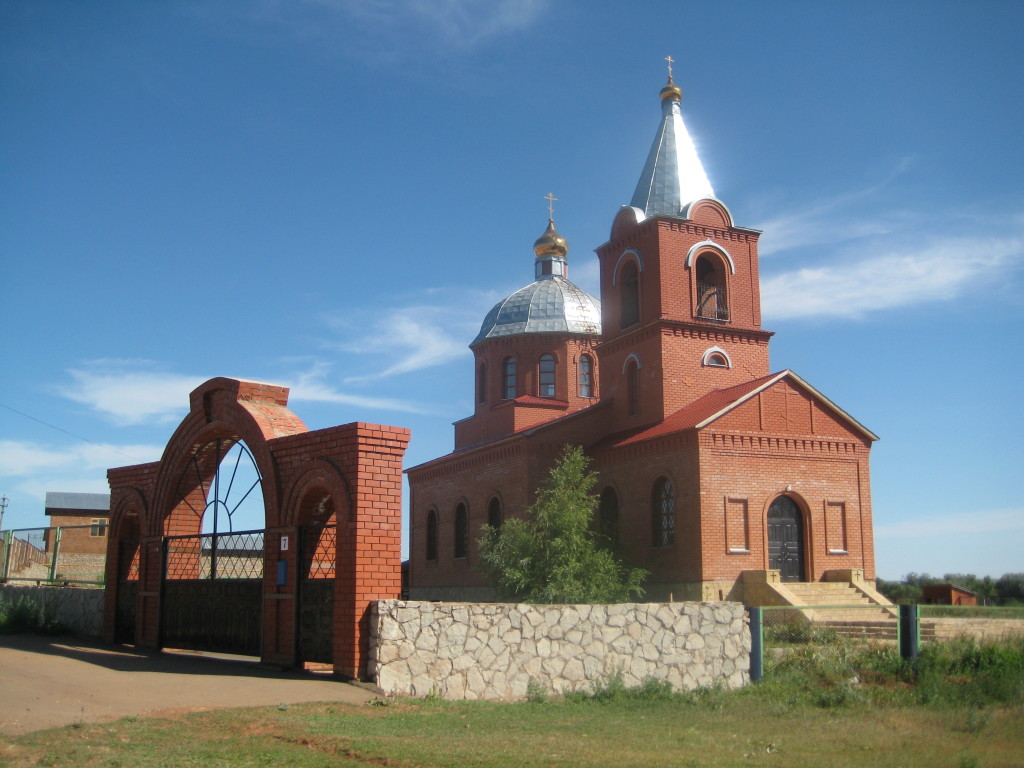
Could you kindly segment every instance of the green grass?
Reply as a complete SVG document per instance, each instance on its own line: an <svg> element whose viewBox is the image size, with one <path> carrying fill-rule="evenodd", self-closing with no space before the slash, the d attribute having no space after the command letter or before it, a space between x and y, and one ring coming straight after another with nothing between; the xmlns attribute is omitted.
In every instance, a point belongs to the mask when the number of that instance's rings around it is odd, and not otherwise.
<svg viewBox="0 0 1024 768"><path fill-rule="evenodd" d="M1005 619L1019 620L1024 619L1024 606L953 606L929 605L921 604L920 609L920 615L921 619L934 618L954 618L963 619L970 618L993 619Z"/></svg>
<svg viewBox="0 0 1024 768"><path fill-rule="evenodd" d="M988 768L1019 766L1024 744L1017 711L936 710L928 708L814 707L778 707L756 695L721 692L703 697L648 700L554 700L546 703L426 702L399 701L373 708L315 704L195 713L176 719L133 719L40 732L0 742L0 764L12 766L49 765L151 767L382 765L399 766L702 766L776 765L792 768L868 766L872 768L959 765L960 755Z"/></svg>
<svg viewBox="0 0 1024 768"><path fill-rule="evenodd" d="M562 697L542 697L537 690L528 702L512 703L391 700L360 707L334 704L313 704L201 712L174 718L128 718L110 723L69 727L0 740L0 766L182 766L458 766L677 766L710 768L744 766L913 768L917 766L1019 767L1024 749L1024 730L1019 723L1024 700L1024 642L982 645L964 641L926 647L917 665L906 664L894 651L844 644L804 646L768 665L766 681L735 691L708 689L676 694L655 680L629 690L615 674L585 691Z"/></svg>

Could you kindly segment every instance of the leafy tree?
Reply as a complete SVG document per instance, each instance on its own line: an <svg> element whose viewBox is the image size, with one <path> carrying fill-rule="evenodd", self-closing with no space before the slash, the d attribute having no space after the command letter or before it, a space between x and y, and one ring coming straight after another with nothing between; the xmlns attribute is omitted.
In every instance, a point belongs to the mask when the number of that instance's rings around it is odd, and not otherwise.
<svg viewBox="0 0 1024 768"><path fill-rule="evenodd" d="M907 574L902 582L877 579L877 589L892 602L919 603L922 598L922 586L937 584L951 584L975 592L981 605L1015 605L1024 603L1024 573L1008 573L995 580L990 576L979 577L974 574L954 573L947 573L940 577L911 572Z"/></svg>
<svg viewBox="0 0 1024 768"><path fill-rule="evenodd" d="M1008 573L1000 577L995 584L997 594L999 599L1002 604L1017 605L1024 603L1024 573Z"/></svg>
<svg viewBox="0 0 1024 768"><path fill-rule="evenodd" d="M917 603L921 602L922 592L919 584L908 583L896 581L889 581L879 578L876 581L876 587L879 592L893 603Z"/></svg>
<svg viewBox="0 0 1024 768"><path fill-rule="evenodd" d="M561 458L552 469L546 483L538 492L538 498L523 519L513 517L497 528L487 526L480 541L481 567L505 597L517 601L536 603L614 603L640 598L644 592L641 583L648 573L643 569L627 569L614 553L600 545L591 524L599 503L598 497L591 492L597 480L596 474L588 469L589 461L580 447L566 446Z"/></svg>

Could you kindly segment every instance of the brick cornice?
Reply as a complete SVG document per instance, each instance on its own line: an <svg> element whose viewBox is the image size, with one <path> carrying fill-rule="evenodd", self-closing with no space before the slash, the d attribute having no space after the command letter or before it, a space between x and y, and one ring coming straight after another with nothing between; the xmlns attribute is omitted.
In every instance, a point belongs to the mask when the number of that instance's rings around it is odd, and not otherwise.
<svg viewBox="0 0 1024 768"><path fill-rule="evenodd" d="M767 344L775 332L756 329L739 328L723 324L705 324L672 320L661 318L627 330L607 341L603 341L594 346L599 354L613 353L649 338L659 331L662 336L679 336L703 339L720 342Z"/></svg>

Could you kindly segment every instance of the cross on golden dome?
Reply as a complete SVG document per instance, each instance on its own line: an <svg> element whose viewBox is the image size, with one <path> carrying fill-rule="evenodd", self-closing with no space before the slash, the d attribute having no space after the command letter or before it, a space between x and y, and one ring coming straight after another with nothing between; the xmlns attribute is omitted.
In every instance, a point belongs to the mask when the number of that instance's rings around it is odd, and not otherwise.
<svg viewBox="0 0 1024 768"><path fill-rule="evenodd" d="M675 61L671 56L666 56L665 61L667 62L668 76L667 84L663 87L660 93L660 98L664 101L668 99L675 101L681 101L682 96L682 92L680 87L674 83L673 76L673 70L672 66Z"/></svg>
<svg viewBox="0 0 1024 768"><path fill-rule="evenodd" d="M544 199L548 200L549 219L553 221L553 202L558 200L558 198L554 197L552 193L549 192L544 198Z"/></svg>

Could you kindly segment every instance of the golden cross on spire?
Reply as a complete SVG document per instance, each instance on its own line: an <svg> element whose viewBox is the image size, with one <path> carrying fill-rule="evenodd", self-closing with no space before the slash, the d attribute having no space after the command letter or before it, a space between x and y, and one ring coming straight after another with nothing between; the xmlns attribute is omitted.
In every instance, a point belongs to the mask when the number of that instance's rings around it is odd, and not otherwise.
<svg viewBox="0 0 1024 768"><path fill-rule="evenodd" d="M672 72L672 65L675 61L670 55L664 58L668 63L668 78L671 83L673 75Z"/></svg>
<svg viewBox="0 0 1024 768"><path fill-rule="evenodd" d="M553 220L553 202L558 200L558 198L554 197L552 193L549 192L549 194L543 198L548 200L549 220Z"/></svg>

